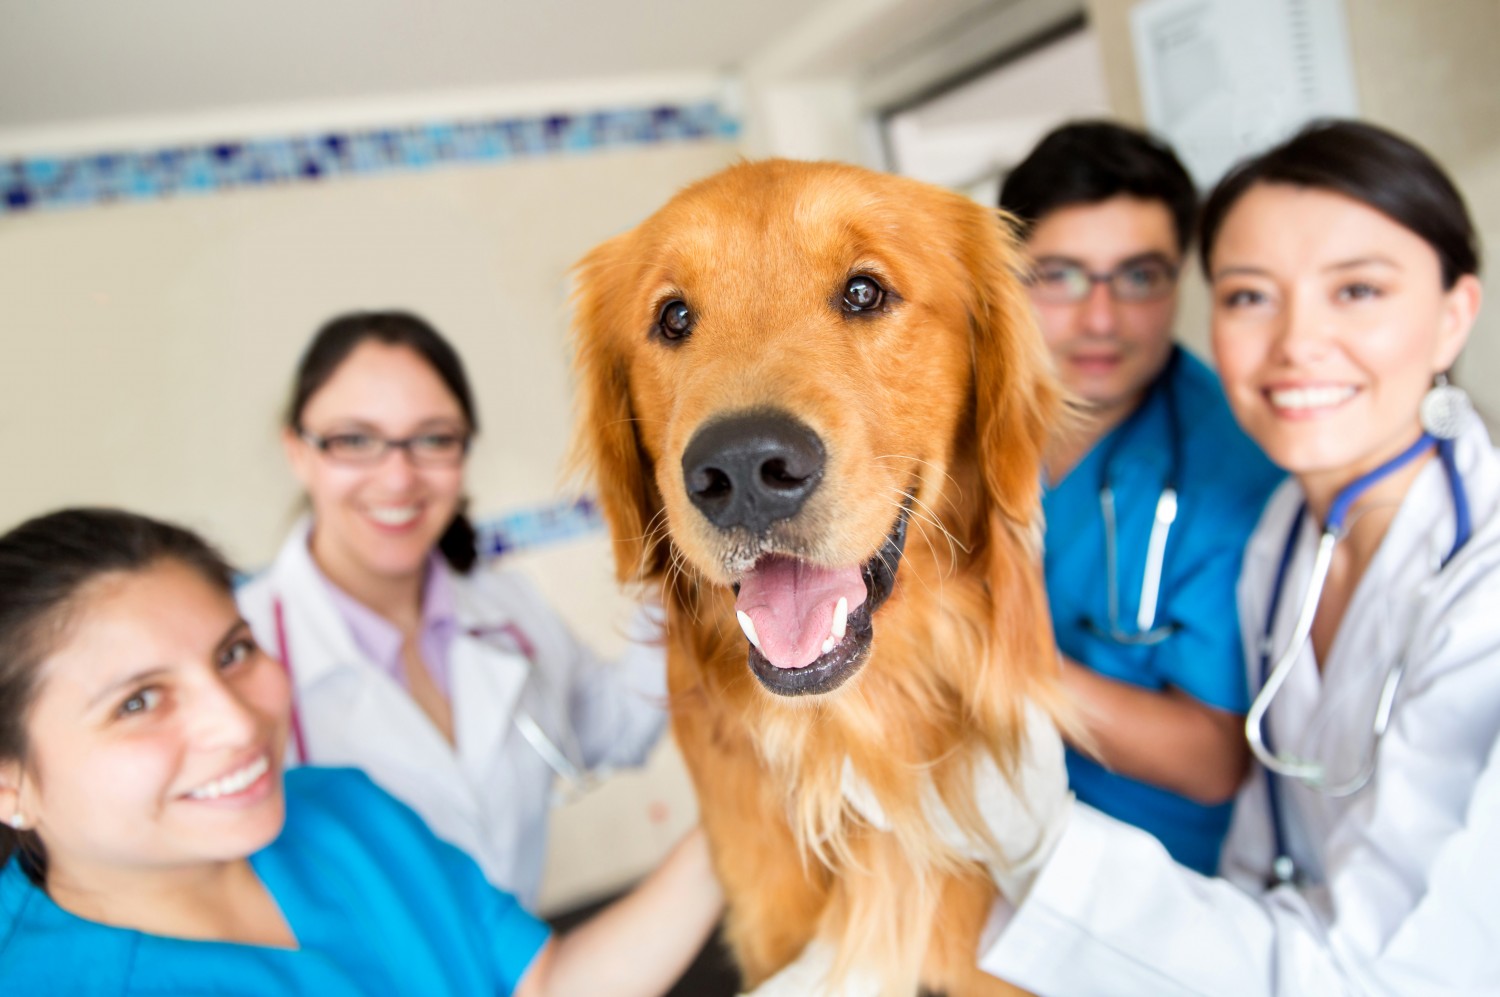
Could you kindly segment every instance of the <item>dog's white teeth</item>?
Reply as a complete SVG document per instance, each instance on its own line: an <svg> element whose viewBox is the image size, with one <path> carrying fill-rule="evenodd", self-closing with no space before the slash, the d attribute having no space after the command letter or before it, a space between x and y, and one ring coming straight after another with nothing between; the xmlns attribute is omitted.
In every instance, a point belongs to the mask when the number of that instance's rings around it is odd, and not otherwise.
<svg viewBox="0 0 1500 997"><path fill-rule="evenodd" d="M848 603L846 598L840 597L833 611L829 637L821 644L821 652L826 655L843 639L847 628Z"/></svg>
<svg viewBox="0 0 1500 997"><path fill-rule="evenodd" d="M748 640L758 651L762 648L752 620L744 611L737 611L736 615L744 634Z"/></svg>

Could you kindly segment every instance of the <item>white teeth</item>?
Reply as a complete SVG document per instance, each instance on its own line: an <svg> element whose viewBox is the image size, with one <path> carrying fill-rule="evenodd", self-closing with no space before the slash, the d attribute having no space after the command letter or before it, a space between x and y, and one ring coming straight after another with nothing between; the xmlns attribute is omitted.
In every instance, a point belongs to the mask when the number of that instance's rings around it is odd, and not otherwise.
<svg viewBox="0 0 1500 997"><path fill-rule="evenodd" d="M1293 410L1305 410L1335 407L1345 401L1356 393L1356 389L1349 386L1315 386L1311 387L1274 389L1268 394L1272 403L1277 408Z"/></svg>
<svg viewBox="0 0 1500 997"><path fill-rule="evenodd" d="M746 637L753 646L757 649L761 649L761 645L752 620L744 611L736 611L737 618Z"/></svg>
<svg viewBox="0 0 1500 997"><path fill-rule="evenodd" d="M380 524L390 526L400 526L408 524L416 518L419 510L414 506L403 506L401 507L371 507L368 511L369 516Z"/></svg>
<svg viewBox="0 0 1500 997"><path fill-rule="evenodd" d="M196 800L211 800L241 792L266 773L269 767L269 757L263 754L256 760L243 768L204 785L190 792L187 796Z"/></svg>
<svg viewBox="0 0 1500 997"><path fill-rule="evenodd" d="M844 637L847 627L848 603L846 597L840 597L834 609L829 637L822 643L821 650L823 654L829 653Z"/></svg>

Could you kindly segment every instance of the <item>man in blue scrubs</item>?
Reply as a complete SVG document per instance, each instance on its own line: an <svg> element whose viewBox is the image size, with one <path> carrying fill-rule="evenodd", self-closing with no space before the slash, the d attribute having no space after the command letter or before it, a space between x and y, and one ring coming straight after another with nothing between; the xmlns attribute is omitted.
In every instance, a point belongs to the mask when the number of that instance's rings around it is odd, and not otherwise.
<svg viewBox="0 0 1500 997"><path fill-rule="evenodd" d="M1191 180L1171 150L1141 132L1103 122L1070 124L1050 133L1005 180L999 204L1018 218L1033 267L1030 295L1061 379L1087 409L1079 427L1055 440L1046 463L1046 581L1067 684L1085 716L1094 745L1068 747L1069 780L1081 801L1153 832L1179 861L1209 874L1215 870L1232 799L1248 765L1241 718L1249 705L1234 596L1243 547L1279 474L1235 424L1213 372L1172 340L1178 276L1193 230L1198 202Z"/></svg>

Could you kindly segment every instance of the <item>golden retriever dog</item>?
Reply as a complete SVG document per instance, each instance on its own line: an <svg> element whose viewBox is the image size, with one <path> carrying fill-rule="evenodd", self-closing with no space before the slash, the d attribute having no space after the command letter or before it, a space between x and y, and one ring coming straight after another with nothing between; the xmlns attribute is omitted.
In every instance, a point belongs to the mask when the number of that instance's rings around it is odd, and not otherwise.
<svg viewBox="0 0 1500 997"><path fill-rule="evenodd" d="M989 876L935 834L920 799L934 788L960 827L985 836L973 800L972 765L986 753L1013 772L1028 701L1057 708L1057 662L1038 561L1040 460L1061 397L1017 274L1017 254L1004 219L963 196L902 178L832 163L742 163L686 188L642 225L595 248L577 266L575 347L580 393L579 456L593 477L614 542L620 578L664 587L673 728L692 776L728 904L725 934L749 985L766 979L818 938L836 949L835 976L854 968L877 975L890 995L930 990L956 996L1012 992L975 968L979 933L996 894ZM846 800L845 767L864 779L887 817L877 828Z"/></svg>

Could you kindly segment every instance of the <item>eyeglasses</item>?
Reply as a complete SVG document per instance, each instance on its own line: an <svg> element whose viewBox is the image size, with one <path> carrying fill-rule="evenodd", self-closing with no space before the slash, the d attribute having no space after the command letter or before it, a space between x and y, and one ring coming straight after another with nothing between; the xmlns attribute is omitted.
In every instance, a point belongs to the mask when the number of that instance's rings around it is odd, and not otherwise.
<svg viewBox="0 0 1500 997"><path fill-rule="evenodd" d="M1105 273L1092 273L1077 263L1045 259L1038 262L1029 276L1028 283L1035 298L1048 303L1078 303L1089 297L1095 284L1105 284L1112 299L1118 302L1135 303L1161 300L1173 290L1179 267L1160 259L1148 258L1124 263Z"/></svg>
<svg viewBox="0 0 1500 997"><path fill-rule="evenodd" d="M335 462L353 466L371 466L381 462L391 449L405 450L414 465L421 467L453 467L461 463L467 452L470 441L469 433L445 432L431 432L400 439L388 439L369 433L354 431L331 434L324 436L301 430L299 437Z"/></svg>

